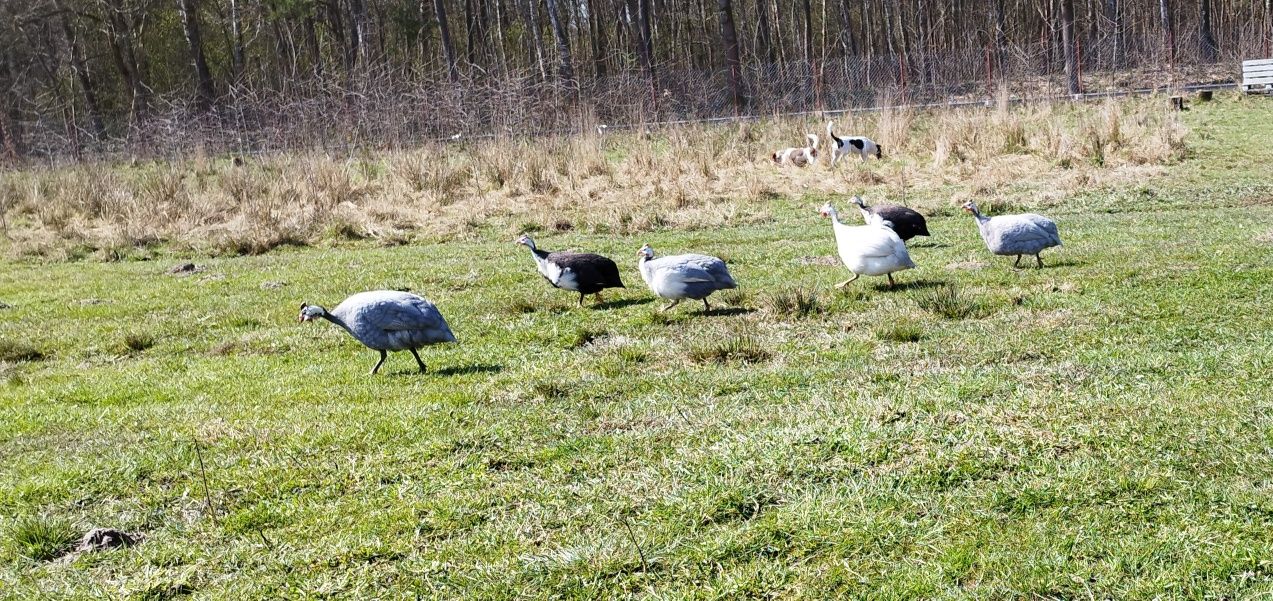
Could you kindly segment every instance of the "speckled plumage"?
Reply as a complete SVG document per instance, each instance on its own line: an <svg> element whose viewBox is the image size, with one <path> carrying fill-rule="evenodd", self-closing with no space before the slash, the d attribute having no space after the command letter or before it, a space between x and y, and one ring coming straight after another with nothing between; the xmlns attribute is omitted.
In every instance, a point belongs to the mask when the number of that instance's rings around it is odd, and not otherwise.
<svg viewBox="0 0 1273 601"><path fill-rule="evenodd" d="M321 317L341 327L357 340L372 350L380 351L381 358L372 371L373 375L383 363L387 352L409 350L415 357L423 373L425 368L416 351L423 346L455 341L455 337L445 319L433 303L419 296L405 292L381 290L353 294L330 311L317 306L302 305L301 321Z"/></svg>
<svg viewBox="0 0 1273 601"><path fill-rule="evenodd" d="M978 226L979 232L988 249L994 254L1008 256L1016 255L1019 264L1020 255L1035 255L1040 267L1044 266L1039 253L1048 248L1062 245L1056 224L1051 220L1038 214L1023 214L988 217L980 213L975 204L970 202L962 207L972 214Z"/></svg>
<svg viewBox="0 0 1273 601"><path fill-rule="evenodd" d="M706 309L711 310L706 297L719 290L736 288L737 284L729 272L725 262L718 258L699 254L685 254L654 258L653 249L646 245L640 251L639 268L643 279L657 296L674 301L663 309L668 309L685 299L703 300Z"/></svg>
<svg viewBox="0 0 1273 601"><path fill-rule="evenodd" d="M550 252L537 249L533 240L524 234L517 242L529 248L536 263L538 272L554 287L579 293L579 305L582 306L584 295L597 294L599 300L601 291L607 288L624 288L617 265L610 258L590 253L562 252Z"/></svg>

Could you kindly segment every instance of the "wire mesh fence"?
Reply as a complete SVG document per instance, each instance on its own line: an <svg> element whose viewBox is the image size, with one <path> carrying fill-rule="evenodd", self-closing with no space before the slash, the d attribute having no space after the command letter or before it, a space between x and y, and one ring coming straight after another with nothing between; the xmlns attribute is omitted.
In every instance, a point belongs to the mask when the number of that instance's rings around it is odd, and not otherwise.
<svg viewBox="0 0 1273 601"><path fill-rule="evenodd" d="M653 76L640 68L568 84L542 77L537 69L448 81L397 68L366 69L352 76L291 78L278 88L233 86L212 111L200 112L190 98L159 98L110 135L96 137L72 104L46 101L26 111L18 123L25 156L57 161L101 157L175 157L196 154L255 154L302 150L333 152L398 148L480 137L523 137L595 131L599 127L652 127L662 123L877 108L901 105L981 101L995 97L1002 88L1021 99L1063 96L1069 92L1063 47L1045 40L1033 45L870 56L853 56L793 63L745 65L742 75L744 104L736 107L724 72L654 68ZM1171 89L1185 85L1234 82L1240 77L1240 60L1268 55L1268 40L1255 24L1222 41L1214 55L1204 51L1195 31L1178 31L1174 41L1155 36L1132 39L1107 37L1075 44L1077 79L1082 92L1115 92L1146 89Z"/></svg>

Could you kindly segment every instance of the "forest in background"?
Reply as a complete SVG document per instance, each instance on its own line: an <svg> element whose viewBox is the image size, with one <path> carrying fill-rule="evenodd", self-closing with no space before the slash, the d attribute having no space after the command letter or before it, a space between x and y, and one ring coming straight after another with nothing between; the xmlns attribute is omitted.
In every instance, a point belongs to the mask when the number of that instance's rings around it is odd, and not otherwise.
<svg viewBox="0 0 1273 601"><path fill-rule="evenodd" d="M170 156L195 152L264 152L300 148L390 148L418 144L422 140L574 131L614 124L849 108L991 96L996 88L1009 87L1022 96L1227 80L1235 76L1240 59L1270 56L1271 0L955 0L938 4L915 0L20 0L0 5L0 154L7 158L78 158L89 155Z"/></svg>

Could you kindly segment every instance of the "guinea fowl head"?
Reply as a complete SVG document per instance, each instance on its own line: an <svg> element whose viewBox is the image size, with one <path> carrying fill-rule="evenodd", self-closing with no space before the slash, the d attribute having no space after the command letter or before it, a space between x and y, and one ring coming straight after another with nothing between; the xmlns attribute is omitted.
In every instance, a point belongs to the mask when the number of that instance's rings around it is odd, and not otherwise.
<svg viewBox="0 0 1273 601"><path fill-rule="evenodd" d="M979 213L978 209L974 202L971 201L964 203L961 207L964 211L974 215L978 215Z"/></svg>
<svg viewBox="0 0 1273 601"><path fill-rule="evenodd" d="M518 244L524 245L532 249L535 249L535 244L532 238L529 235L523 234L516 240L517 245Z"/></svg>
<svg viewBox="0 0 1273 601"><path fill-rule="evenodd" d="M306 322L321 317L326 314L326 310L322 307L317 305L311 305L303 303L300 308L300 312L298 322Z"/></svg>
<svg viewBox="0 0 1273 601"><path fill-rule="evenodd" d="M821 217L834 217L836 212L832 204L828 202L822 206L819 212Z"/></svg>
<svg viewBox="0 0 1273 601"><path fill-rule="evenodd" d="M860 208L864 209L866 208L863 199L859 196L852 197L851 202L856 205Z"/></svg>
<svg viewBox="0 0 1273 601"><path fill-rule="evenodd" d="M649 244L644 244L638 252L638 256L644 259L654 259L654 251Z"/></svg>

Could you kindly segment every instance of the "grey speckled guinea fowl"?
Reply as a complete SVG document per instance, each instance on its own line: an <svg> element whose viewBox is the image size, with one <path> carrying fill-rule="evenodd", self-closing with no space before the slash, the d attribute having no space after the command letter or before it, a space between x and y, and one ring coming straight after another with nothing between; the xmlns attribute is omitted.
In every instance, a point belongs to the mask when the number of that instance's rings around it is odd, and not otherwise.
<svg viewBox="0 0 1273 601"><path fill-rule="evenodd" d="M973 216L977 223L981 237L990 251L997 255L1009 256L1016 255L1014 267L1018 267L1022 255L1035 255L1039 269L1044 266L1040 253L1045 249L1062 245L1056 224L1046 217L1033 213L989 217L982 214L974 202L968 202L961 207Z"/></svg>
<svg viewBox="0 0 1273 601"><path fill-rule="evenodd" d="M724 261L718 258L699 254L685 254L654 258L654 251L647 243L639 251L639 269L650 290L658 296L673 301L661 309L666 311L685 299L703 300L705 311L711 311L707 297L718 290L738 288Z"/></svg>
<svg viewBox="0 0 1273 601"><path fill-rule="evenodd" d="M380 353L380 358L370 373L375 374L384 363L390 351L410 351L416 360L422 374L427 369L416 349L438 343L454 342L455 338L445 319L433 303L419 296L404 292L382 290L354 294L329 311L318 305L301 304L299 321L303 322L323 318L341 327L362 344Z"/></svg>

